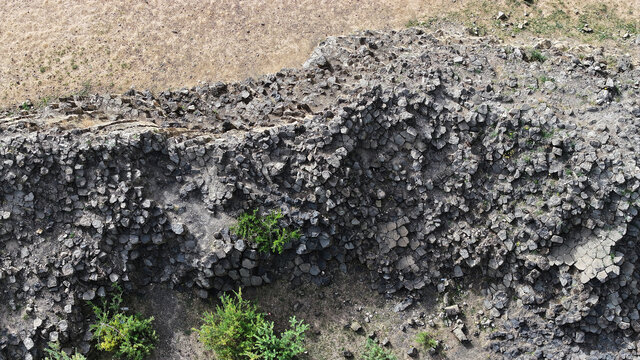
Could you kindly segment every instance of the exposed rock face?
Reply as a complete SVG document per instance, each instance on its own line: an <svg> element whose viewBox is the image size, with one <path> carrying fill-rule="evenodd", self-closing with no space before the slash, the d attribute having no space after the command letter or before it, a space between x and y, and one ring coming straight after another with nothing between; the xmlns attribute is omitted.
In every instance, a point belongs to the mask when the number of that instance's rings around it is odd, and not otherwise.
<svg viewBox="0 0 640 360"><path fill-rule="evenodd" d="M328 270L334 266L346 271L353 262L365 264L379 293L414 292L431 285L442 292L459 278L482 275L492 284L487 290L486 310L500 325L491 348L509 359L525 355L534 343L538 358L573 358L587 354L601 358L637 356L636 341L640 328L637 261L639 251L640 121L632 98L639 91L626 80L640 78L638 70L608 71L592 57L553 56L545 66L524 61L521 49L506 49L481 41L450 45L416 30L327 39L302 68L235 84L216 84L155 95L131 91L125 95L64 99L41 111L0 119L0 299L8 306L0 311L0 359L39 357L39 346L48 341L71 341L86 348L87 334L80 307L85 301L104 295L109 282L123 282L128 290L155 282L195 289L203 297L240 286L259 286L281 275L298 282L305 276L320 284L330 281ZM301 229L303 236L280 256L260 255L253 245L228 233L236 215L255 207L265 210L281 208L289 225ZM603 89L629 94L614 103L609 97L587 110L575 94L588 89L596 100ZM538 83L535 70L556 77L553 86ZM581 347L587 337L599 337L600 342ZM460 326L458 339L468 339ZM20 320L24 311L32 318ZM506 314L511 307L522 311Z"/></svg>

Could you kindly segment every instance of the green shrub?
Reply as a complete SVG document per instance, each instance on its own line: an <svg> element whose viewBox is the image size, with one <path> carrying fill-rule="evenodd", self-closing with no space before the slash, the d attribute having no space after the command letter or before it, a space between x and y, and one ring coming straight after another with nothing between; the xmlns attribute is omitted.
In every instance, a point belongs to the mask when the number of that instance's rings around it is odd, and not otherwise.
<svg viewBox="0 0 640 360"><path fill-rule="evenodd" d="M204 345L207 350L213 350L221 360L230 360L243 359L252 352L253 348L254 340L258 328L265 321L263 315L259 313L256 306L247 300L243 300L241 290L234 292L235 297L224 294L221 299L222 306L216 306L216 313L206 312L202 320L204 323L200 329L194 329L199 335L199 339Z"/></svg>
<svg viewBox="0 0 640 360"><path fill-rule="evenodd" d="M271 252L281 254L285 244L294 239L297 239L301 236L299 230L291 231L279 225L279 221L283 216L280 211L270 211L269 214L263 217L258 213L258 209L254 209L253 213L244 213L238 219L238 224L230 228L233 233L242 238L255 242L258 246L259 251L264 252Z"/></svg>
<svg viewBox="0 0 640 360"><path fill-rule="evenodd" d="M273 326L273 322L265 321L259 326L255 335L255 351L254 355L260 359L269 360L290 360L305 351L303 344L305 336L305 332L309 327L301 321L297 321L295 317L289 318L290 328L282 333L280 337L274 334Z"/></svg>
<svg viewBox="0 0 640 360"><path fill-rule="evenodd" d="M363 355L363 360L397 360L397 357L390 352L384 349L378 344L371 339L367 339L367 342L365 347L365 351Z"/></svg>
<svg viewBox="0 0 640 360"><path fill-rule="evenodd" d="M223 295L221 299L221 306L217 306L215 313L206 312L203 317L203 324L200 329L193 329L199 334L199 339L204 345L206 349L214 351L219 360L244 360L248 359L281 360L289 360L305 351L303 343L307 326L293 316L290 320L291 328L285 331L279 336L273 331L274 323L265 319L263 314L259 312L256 305L242 298L241 289L233 295Z"/></svg>
<svg viewBox="0 0 640 360"><path fill-rule="evenodd" d="M438 347L439 343L434 337L433 335L427 332L420 332L417 336L415 341L426 349L435 349Z"/></svg>
<svg viewBox="0 0 640 360"><path fill-rule="evenodd" d="M70 356L60 349L59 343L50 343L48 348L44 350L48 355L43 359L48 360L86 360L85 356L81 354L77 353L77 352Z"/></svg>
<svg viewBox="0 0 640 360"><path fill-rule="evenodd" d="M91 304L96 317L96 322L90 326L94 336L98 343L98 349L103 351L112 352L117 357L132 360L141 360L151 352L154 348L154 342L157 341L157 336L152 326L153 317L147 318L143 318L138 314L132 315L128 315L121 311L122 297L122 289L116 284L114 284L110 300L106 299L102 301L102 306L98 306Z"/></svg>

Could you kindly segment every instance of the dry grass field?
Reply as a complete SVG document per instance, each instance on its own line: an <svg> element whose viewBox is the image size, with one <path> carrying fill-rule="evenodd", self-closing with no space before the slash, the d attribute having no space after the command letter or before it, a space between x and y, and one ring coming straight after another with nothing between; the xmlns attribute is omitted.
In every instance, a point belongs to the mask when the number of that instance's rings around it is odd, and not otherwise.
<svg viewBox="0 0 640 360"><path fill-rule="evenodd" d="M515 19L524 17L525 11L535 31L557 31L558 7L566 15L559 20L581 21L582 11L604 5L602 1L594 0L539 0L530 5L521 0L478 1L458 0L238 0L185 1L181 0L113 0L109 1L37 0L3 0L0 11L0 107L16 105L30 98L35 104L44 103L52 97L84 92L121 92L131 87L159 91L169 88L191 87L199 81L234 80L276 71L284 67L294 67L302 64L316 44L328 35L349 34L362 29L383 29L430 24L437 18L466 25L478 22L482 31L495 22L495 12L501 9ZM594 12L595 17L616 30L636 21L640 12L640 0L625 1L614 0L606 3L609 17ZM536 23L534 17L548 18L550 22Z"/></svg>

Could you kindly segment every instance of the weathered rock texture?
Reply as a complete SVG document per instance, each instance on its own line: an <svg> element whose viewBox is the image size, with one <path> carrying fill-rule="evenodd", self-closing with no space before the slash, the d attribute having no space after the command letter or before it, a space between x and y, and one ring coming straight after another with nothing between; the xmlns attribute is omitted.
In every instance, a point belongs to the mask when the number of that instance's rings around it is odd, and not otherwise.
<svg viewBox="0 0 640 360"><path fill-rule="evenodd" d="M502 47L485 40L444 40L413 30L329 39L318 47L304 67L236 84L214 84L156 95L131 91L123 95L64 98L42 110L0 119L0 299L0 359L38 358L46 341L71 342L87 350L89 336L81 309L86 301L103 295L111 282L122 282L128 290L156 282L195 290L203 297L240 286L259 286L281 275L295 282L307 278L320 284L330 281L329 269L348 271L351 264L362 263L371 271L373 287L385 295L407 290L416 294L430 286L444 292L461 279L483 277L487 283L486 313L497 325L490 348L506 358L634 358L640 326L638 279L640 147L637 70L623 57L618 68L608 69L597 53L582 58L541 45L548 60L543 64L528 61L525 49ZM287 225L301 229L303 236L279 256L265 256L227 230L237 215L252 208L283 210Z"/></svg>

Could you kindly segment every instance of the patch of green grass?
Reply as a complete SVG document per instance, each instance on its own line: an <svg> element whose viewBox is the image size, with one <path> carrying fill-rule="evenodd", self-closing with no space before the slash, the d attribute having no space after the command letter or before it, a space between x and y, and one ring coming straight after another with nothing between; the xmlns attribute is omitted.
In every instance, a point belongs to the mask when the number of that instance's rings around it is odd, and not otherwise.
<svg viewBox="0 0 640 360"><path fill-rule="evenodd" d="M409 28L414 27L420 26L420 21L416 19L410 19L405 25L405 27Z"/></svg>
<svg viewBox="0 0 640 360"><path fill-rule="evenodd" d="M602 3L591 5L573 6L566 4L561 0L549 0L544 4L552 9L545 11L533 1L524 1L510 0L503 4L484 0L469 3L460 10L449 12L439 16L439 20L448 21L455 24L464 24L469 33L476 36L483 36L490 33L502 38L527 33L542 37L562 37L577 38L586 42L599 42L607 40L623 40L622 34L628 33L630 38L640 33L640 22L638 18L619 13L615 7ZM497 20L495 16L499 10L510 14L508 22ZM420 22L414 19L408 26L419 26ZM582 31L586 23L591 28L591 32ZM527 12L527 17L522 13Z"/></svg>
<svg viewBox="0 0 640 360"><path fill-rule="evenodd" d="M50 100L50 98L48 97L42 97L39 102L40 103L40 107L45 107L49 104Z"/></svg>
<svg viewBox="0 0 640 360"><path fill-rule="evenodd" d="M541 51L537 49L531 49L528 54L528 57L529 61L536 61L542 63L546 61L547 59L547 57L543 55Z"/></svg>
<svg viewBox="0 0 640 360"><path fill-rule="evenodd" d="M537 35L548 35L557 32L565 32L570 25L571 17L563 10L557 9L547 16L532 16L527 29Z"/></svg>
<svg viewBox="0 0 640 360"><path fill-rule="evenodd" d="M435 349L438 347L439 343L432 334L423 331L423 332L418 333L417 337L416 338L416 342L426 349Z"/></svg>
<svg viewBox="0 0 640 360"><path fill-rule="evenodd" d="M405 25L407 28L418 27L429 28L433 26L439 19L439 18L434 16L422 21L421 20L413 19L409 20Z"/></svg>
<svg viewBox="0 0 640 360"><path fill-rule="evenodd" d="M230 228L233 233L242 238L256 243L260 252L268 253L269 252L280 254L283 253L284 245L292 240L297 239L301 236L300 231L296 229L292 231L279 225L279 221L283 216L280 211L271 211L265 216L261 216L258 212L257 208L251 213L245 213L240 216L236 225Z"/></svg>
<svg viewBox="0 0 640 360"><path fill-rule="evenodd" d="M362 360L397 360L397 357L390 352L384 349L378 344L371 339L367 339L367 342L365 346L365 350L362 356Z"/></svg>
<svg viewBox="0 0 640 360"><path fill-rule="evenodd" d="M538 78L538 81L539 79L540 83L544 83L548 81L555 82L557 81L554 78L546 76L547 75L543 75Z"/></svg>

